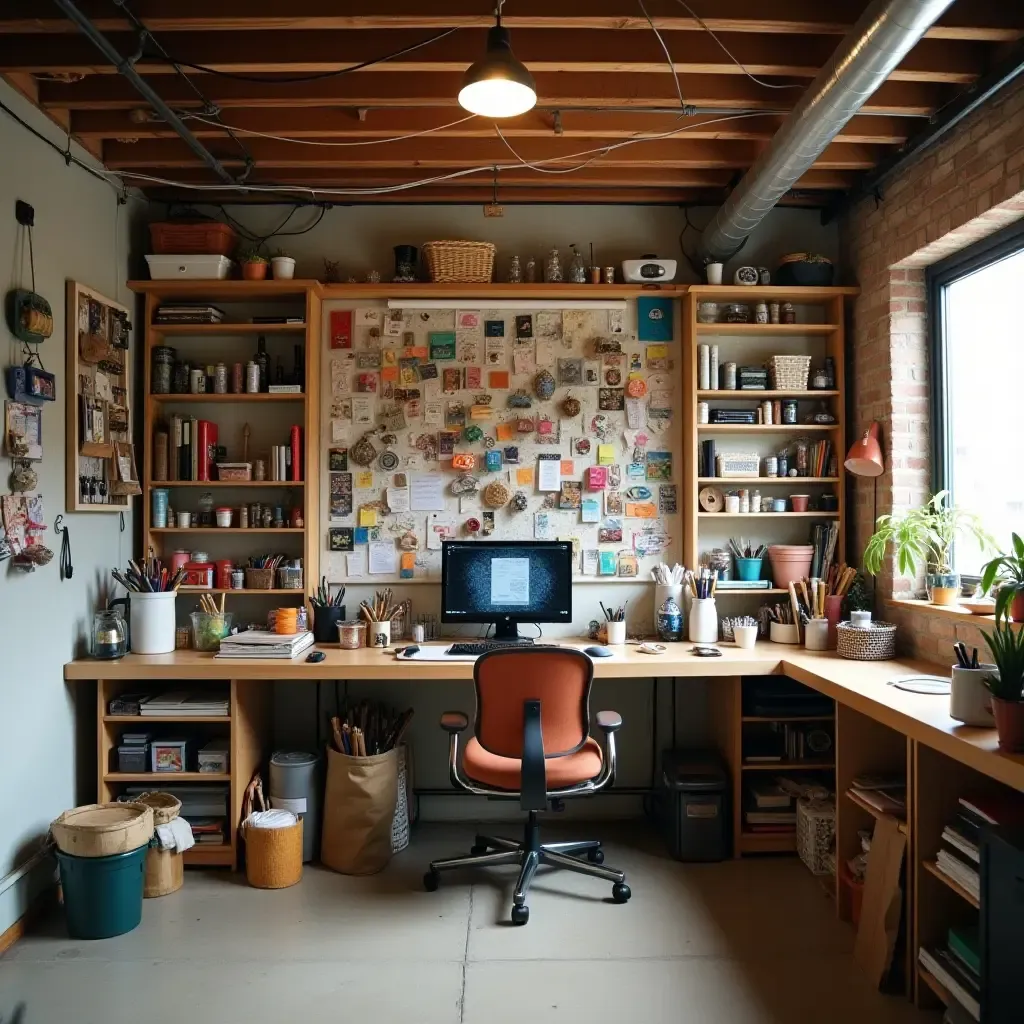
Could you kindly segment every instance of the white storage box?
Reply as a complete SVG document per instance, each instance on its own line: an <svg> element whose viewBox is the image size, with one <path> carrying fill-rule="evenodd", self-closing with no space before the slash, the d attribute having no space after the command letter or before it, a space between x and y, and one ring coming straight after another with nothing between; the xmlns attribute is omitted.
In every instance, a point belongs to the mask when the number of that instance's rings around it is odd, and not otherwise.
<svg viewBox="0 0 1024 1024"><path fill-rule="evenodd" d="M224 256L215 254L172 254L168 255L146 255L151 278L155 280L176 279L210 279L223 280L229 276L233 264L231 260Z"/></svg>

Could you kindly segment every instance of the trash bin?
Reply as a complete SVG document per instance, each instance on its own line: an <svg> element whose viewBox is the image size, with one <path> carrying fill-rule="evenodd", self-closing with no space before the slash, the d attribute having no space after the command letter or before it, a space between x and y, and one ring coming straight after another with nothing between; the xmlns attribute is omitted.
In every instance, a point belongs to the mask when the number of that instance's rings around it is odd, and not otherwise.
<svg viewBox="0 0 1024 1024"><path fill-rule="evenodd" d="M122 935L134 929L141 922L145 865L148 844L132 851L101 857L79 857L56 850L69 936L79 939L101 939Z"/></svg>
<svg viewBox="0 0 1024 1024"><path fill-rule="evenodd" d="M720 861L731 858L730 779L721 757L714 751L677 749L664 752L661 776L655 794L655 810L671 854L676 859L689 862Z"/></svg>
<svg viewBox="0 0 1024 1024"><path fill-rule="evenodd" d="M302 841L302 862L307 863L315 859L320 842L321 799L319 760L315 754L299 751L277 751L271 756L269 774L269 803L272 808L292 811L303 820Z"/></svg>

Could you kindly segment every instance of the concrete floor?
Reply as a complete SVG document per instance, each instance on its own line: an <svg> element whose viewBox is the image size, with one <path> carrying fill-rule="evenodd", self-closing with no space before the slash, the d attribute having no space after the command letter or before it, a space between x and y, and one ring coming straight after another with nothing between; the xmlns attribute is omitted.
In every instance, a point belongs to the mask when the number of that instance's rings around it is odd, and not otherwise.
<svg viewBox="0 0 1024 1024"><path fill-rule="evenodd" d="M934 1024L938 1017L916 1013L904 1000L873 993L851 958L852 931L835 918L833 904L795 858L692 865L674 863L643 828L603 825L571 828L576 838L605 838L607 863L625 870L634 895L627 905L610 904L610 884L579 875L541 870L530 897L531 921L520 929L507 923L514 870L446 876L439 891L426 894L420 883L429 859L468 851L474 831L467 826L420 826L411 845L379 877L351 878L308 867L301 884L283 891L258 891L222 871L188 871L181 892L145 903L142 926L121 938L86 943L68 939L59 918L39 928L0 959L0 1021L22 1000L27 1004L25 1024L72 1020L79 1024L187 1024L201 1007L203 1019L221 1024L335 1024L346 1020L358 1024L512 1024L580 1021L591 1024L802 1024L827 1020L831 1024ZM560 827L546 834L561 839Z"/></svg>

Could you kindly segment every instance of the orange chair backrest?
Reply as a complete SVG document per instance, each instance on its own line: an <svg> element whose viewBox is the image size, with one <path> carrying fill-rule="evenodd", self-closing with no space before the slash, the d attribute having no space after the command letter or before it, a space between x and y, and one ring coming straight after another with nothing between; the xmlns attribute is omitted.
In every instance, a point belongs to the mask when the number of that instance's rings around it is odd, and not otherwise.
<svg viewBox="0 0 1024 1024"><path fill-rule="evenodd" d="M594 666L586 655L573 649L525 649L489 652L476 660L474 672L477 703L475 729L476 738L486 750L501 756L520 758L522 753L524 700L541 701L541 724L545 757L559 756L579 750L589 735L589 698Z"/></svg>

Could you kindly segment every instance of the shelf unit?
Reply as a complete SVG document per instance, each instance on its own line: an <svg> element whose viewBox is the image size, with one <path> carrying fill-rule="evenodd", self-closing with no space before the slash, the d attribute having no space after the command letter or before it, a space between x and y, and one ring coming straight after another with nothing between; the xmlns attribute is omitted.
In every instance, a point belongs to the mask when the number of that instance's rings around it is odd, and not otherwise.
<svg viewBox="0 0 1024 1024"><path fill-rule="evenodd" d="M102 803L116 799L127 785L144 784L154 789L181 784L228 784L229 791L225 832L228 841L223 844L198 844L184 854L186 865L238 867L238 842L237 831L245 788L263 758L269 742L271 688L232 681L226 684L191 684L189 689L213 689L222 694L227 687L229 699L229 715L158 717L107 714L110 700L125 692L164 692L175 688L174 684L162 682L99 680L96 685L97 713L97 801ZM177 773L123 773L116 771L116 751L121 733L140 729L150 731L157 737L195 737L199 741L224 737L229 739L229 771L225 773L203 773L192 771ZM195 754L188 750L188 760L194 764Z"/></svg>
<svg viewBox="0 0 1024 1024"><path fill-rule="evenodd" d="M130 287L143 298L144 348L143 541L143 552L151 548L166 562L188 534L195 534L214 561L225 556L243 564L246 557L272 548L302 559L305 585L319 578L320 545L319 532L321 287L316 281L170 281L130 281ZM237 408L253 406L261 411L252 417L255 436L269 418L281 435L275 442L254 436L249 460L264 456L262 444L287 443L287 427L293 424L302 427L304 450L301 481L157 481L153 479L153 436L157 423L165 420L175 406L201 406L193 412L221 425L219 443L227 447L229 460L240 461L241 437L227 431L236 429L247 414ZM266 336L272 357L275 345L302 344L304 351L305 378L302 393L270 394L152 394L152 348L158 345L178 346L180 358L193 362L223 358L225 362L248 362L258 336ZM293 500L302 502L304 526L279 528L153 527L150 491L156 486L171 491L171 507L193 508L202 489L215 493L218 501L235 506L254 500L280 504L283 490L292 492ZM223 305L236 322L210 324L154 324L155 311L163 302L189 300ZM208 593L303 600L304 590L208 590ZM249 320L251 310L305 318L303 324L256 324ZM203 339L215 344L216 357L204 355ZM240 541L249 534L255 542L248 550ZM179 618L185 611L185 601L179 601ZM181 591L182 597L203 591ZM216 544L219 536L229 547Z"/></svg>
<svg viewBox="0 0 1024 1024"><path fill-rule="evenodd" d="M845 476L842 460L845 453L844 305L847 297L858 294L856 288L753 287L692 285L680 299L683 336L683 435L684 467L681 493L685 563L697 565L704 550L723 546L729 535L740 534L755 542L807 543L812 522L835 519L839 525L838 553L844 552L846 531ZM722 346L720 361L763 363L778 341L780 353L811 354L812 368L831 356L835 366L835 387L827 390L721 390L700 388L698 345L716 343ZM699 475L700 442L721 437L725 449L757 451L762 458L782 445L804 435L813 440L830 439L839 466L836 476L719 478ZM813 497L832 490L839 502L834 512L706 513L699 508L699 490L707 485L729 488L770 488L776 496L783 487L796 494L808 487ZM802 417L810 408L809 403L824 402L835 419L833 424L719 424L698 422L698 403L759 403L766 399L795 399ZM741 301L751 304L760 301L793 302L802 324L754 324L698 323L698 303L709 300L718 302ZM719 590L716 596L743 597L749 601L778 592L774 587L771 591ZM751 526L744 528L735 520L750 518ZM770 574L770 563L766 557L763 571ZM722 520L718 530L712 525L717 517ZM806 520L807 530L797 525ZM776 519L775 529L767 524Z"/></svg>

